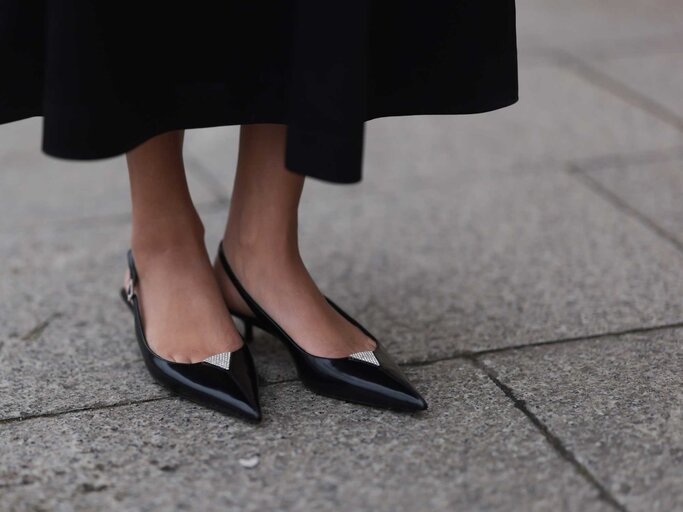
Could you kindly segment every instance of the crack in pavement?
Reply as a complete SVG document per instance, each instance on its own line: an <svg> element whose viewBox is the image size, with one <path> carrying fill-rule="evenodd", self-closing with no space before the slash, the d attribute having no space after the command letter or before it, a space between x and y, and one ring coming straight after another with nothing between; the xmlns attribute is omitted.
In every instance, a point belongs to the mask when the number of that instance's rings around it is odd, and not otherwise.
<svg viewBox="0 0 683 512"><path fill-rule="evenodd" d="M20 336L21 341L34 341L38 339L53 320L62 316L62 313L58 312L55 312L47 318L41 322L40 322L26 333Z"/></svg>

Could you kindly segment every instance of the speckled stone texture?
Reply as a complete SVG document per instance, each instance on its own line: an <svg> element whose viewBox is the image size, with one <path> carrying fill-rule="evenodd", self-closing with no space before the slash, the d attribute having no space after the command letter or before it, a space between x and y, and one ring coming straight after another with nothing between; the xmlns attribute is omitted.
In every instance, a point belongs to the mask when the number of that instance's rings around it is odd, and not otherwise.
<svg viewBox="0 0 683 512"><path fill-rule="evenodd" d="M683 149L662 154L652 154L639 161L626 161L615 159L594 167L579 170L597 185L599 190L612 200L626 205L646 222L650 223L683 247L683 153ZM683 79L680 84L683 88Z"/></svg>
<svg viewBox="0 0 683 512"><path fill-rule="evenodd" d="M629 510L647 512L683 510L683 388L681 378L683 366L683 329L665 329L657 332L610 337L595 341L534 348L523 351L486 356L484 361L548 427L564 441L566 445L607 487Z"/></svg>
<svg viewBox="0 0 683 512"><path fill-rule="evenodd" d="M384 412L313 397L297 384L270 385L263 389L263 405L268 414L262 426L253 427L176 399L9 423L0 429L0 450L4 454L0 476L4 504L18 509L129 510L340 510L410 511L421 510L554 510L597 511L610 510L593 489L563 460L482 372L465 362L444 362L410 371L410 376L423 390L433 410L415 415ZM257 456L259 461L253 469L244 468L238 460Z"/></svg>
<svg viewBox="0 0 683 512"><path fill-rule="evenodd" d="M545 512L584 511L674 512L683 509L683 147L683 3L679 0L518 0L521 102L510 108L480 116L411 116L372 120L367 125L363 182L350 186L334 186L311 179L306 182L300 214L302 255L320 288L382 340L430 404L429 410L416 416L379 411L318 397L300 386L287 352L276 339L257 330L252 350L260 379L264 422L256 427L174 397L147 374L134 338L132 317L119 297L129 239L129 196L123 158L81 163L53 160L40 153L40 121L36 118L0 127L0 511L315 511ZM184 150L190 188L206 226L206 244L213 258L226 219L239 133L237 126L188 131Z"/></svg>
<svg viewBox="0 0 683 512"><path fill-rule="evenodd" d="M314 215L303 215L303 252L322 289L381 338L401 363L453 356L457 353L676 322L683 316L683 280L679 279L683 255L645 227L620 212L569 175L558 173L499 177L494 188L487 179L478 180L445 194L435 190L419 193L428 204L406 204L396 214L387 216L393 202L373 191L348 199L349 219L333 220L337 210L316 205ZM132 330L132 318L117 294L123 279L127 226L117 225L93 229L44 231L39 235L15 236L15 244L5 252L10 268L0 285L8 298L0 305L8 330L7 345L1 356L7 368L8 392L0 397L4 417L64 410L81 390L79 405L99 404L131 398L144 389L143 398L160 393L143 372ZM269 338L266 350L254 350L262 376L269 381L295 378L286 352ZM225 214L206 214L208 233L220 233ZM349 241L345 244L319 244L320 238ZM108 367L111 379L96 379ZM269 337L259 332L259 341Z"/></svg>

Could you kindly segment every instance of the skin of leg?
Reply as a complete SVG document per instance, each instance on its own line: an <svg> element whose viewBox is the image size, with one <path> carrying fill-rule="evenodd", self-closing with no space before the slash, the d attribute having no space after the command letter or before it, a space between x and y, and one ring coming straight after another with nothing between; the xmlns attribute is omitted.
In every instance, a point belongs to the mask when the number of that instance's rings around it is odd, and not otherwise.
<svg viewBox="0 0 683 512"><path fill-rule="evenodd" d="M132 204L132 227L131 246L139 276L136 291L140 300L146 336L151 347L158 355L175 362L193 363L220 352L236 350L242 346L242 340L229 314L214 276L210 260L204 242L204 228L190 197L182 156L183 132L169 132L150 139L127 154Z"/></svg>
<svg viewBox="0 0 683 512"><path fill-rule="evenodd" d="M274 124L256 124L241 126L238 162L229 214L223 240L224 250L234 272L247 291L292 338L307 352L321 357L344 357L356 352L374 349L376 343L340 315L329 305L308 272L301 258L298 243L298 207L304 184L305 176L290 171L284 165L286 126ZM221 268L219 261L214 261L214 269L227 304L233 309L246 313L251 312Z"/></svg>

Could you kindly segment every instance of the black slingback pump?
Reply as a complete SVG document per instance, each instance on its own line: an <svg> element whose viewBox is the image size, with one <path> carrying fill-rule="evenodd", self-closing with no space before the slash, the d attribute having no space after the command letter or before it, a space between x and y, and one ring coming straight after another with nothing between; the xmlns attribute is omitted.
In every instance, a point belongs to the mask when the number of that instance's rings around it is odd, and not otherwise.
<svg viewBox="0 0 683 512"><path fill-rule="evenodd" d="M178 363L167 360L156 354L150 347L145 336L139 300L135 290L140 284L131 249L127 255L130 275L126 288L121 290L121 296L134 314L136 337L148 370L157 381L184 397L221 412L255 421L262 419L258 398L257 379L251 354L246 344L236 351L220 353L209 357L198 363Z"/></svg>
<svg viewBox="0 0 683 512"><path fill-rule="evenodd" d="M239 318L245 324L245 338L249 340L254 325L280 339L287 347L295 363L299 377L306 387L319 394L334 398L366 405L406 411L419 411L427 408L427 403L411 385L395 363L372 334L328 298L326 299L334 309L376 343L376 348L372 351L358 352L342 358L329 358L312 355L300 347L256 302L244 288L233 272L227 260L221 243L218 249L218 257L225 272L255 316L250 316L231 310L231 314Z"/></svg>

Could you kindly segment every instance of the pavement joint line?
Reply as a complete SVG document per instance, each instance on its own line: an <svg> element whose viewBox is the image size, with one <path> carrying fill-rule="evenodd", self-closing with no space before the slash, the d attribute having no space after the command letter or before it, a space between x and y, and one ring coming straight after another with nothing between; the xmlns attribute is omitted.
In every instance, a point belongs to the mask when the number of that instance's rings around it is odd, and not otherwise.
<svg viewBox="0 0 683 512"><path fill-rule="evenodd" d="M544 437L553 449L564 459L593 487L598 491L598 498L609 504L620 512L629 512L626 508L586 466L578 460L576 456L564 443L540 418L529 409L525 400L518 397L512 388L500 380L494 370L482 362L476 357L470 357L471 363L483 372L512 402L517 409L522 412L533 425Z"/></svg>
<svg viewBox="0 0 683 512"><path fill-rule="evenodd" d="M567 51L557 48L555 52L558 64L570 70L588 82L610 93L631 105L644 111L681 132L683 132L683 118L662 104L637 90L599 70L595 67Z"/></svg>
<svg viewBox="0 0 683 512"><path fill-rule="evenodd" d="M570 164L567 168L567 173L579 180L588 188L609 202L619 210L637 220L649 230L653 232L662 239L672 245L683 255L683 241L679 240L676 236L660 226L656 221L647 216L614 193L595 179L589 173L581 171L581 168L574 164Z"/></svg>
<svg viewBox="0 0 683 512"><path fill-rule="evenodd" d="M615 49L601 50L592 54L586 54L589 58L597 63L613 61L624 59L633 59L655 57L666 55L677 55L683 53L683 48L676 45L681 45L681 41L664 41L659 47L656 42L649 47L634 47L628 50L617 50ZM672 46L665 46L669 44Z"/></svg>
<svg viewBox="0 0 683 512"><path fill-rule="evenodd" d="M175 398L177 395L169 395L138 400L129 400L108 404L91 406L62 410L48 412L23 416L17 416L0 419L0 426L37 419L46 418L52 418L81 412L105 410L121 407L154 402Z"/></svg>
<svg viewBox="0 0 683 512"><path fill-rule="evenodd" d="M459 351L453 354L443 357L422 361L417 361L402 363L398 366L409 368L427 366L434 364L461 359L473 361L483 356L522 350L539 347L594 340L612 337L674 329L683 328L683 322L655 326L636 328L619 331L611 331L603 333L542 341L519 345L474 351ZM173 395L137 400L129 400L103 405L88 406L79 408L56 411L31 415L0 418L0 426L17 422L43 418L48 418L81 412L103 410L176 398L179 396ZM258 385L263 388L273 386L298 382L299 378L287 378L274 381L263 381Z"/></svg>
<svg viewBox="0 0 683 512"><path fill-rule="evenodd" d="M583 158L575 158L564 162L571 168L571 172L590 173L619 166L646 165L675 162L683 159L683 146L676 146L666 149L645 150L641 152L629 154L619 153L607 154Z"/></svg>
<svg viewBox="0 0 683 512"><path fill-rule="evenodd" d="M556 54L558 50L566 51L577 57L581 56L590 60L602 62L612 60L659 56L664 55L675 55L683 52L683 32L673 32L660 36L623 37L607 41L599 39L585 41L568 49L562 48L545 43L535 43L518 47L519 53L528 60L521 61L520 65L527 67L539 66L556 63Z"/></svg>
<svg viewBox="0 0 683 512"><path fill-rule="evenodd" d="M533 348L583 342L615 337L677 329L683 328L683 321L681 322L652 326L631 328L619 331L607 331L607 332L541 341L496 348L486 349L475 351L459 351L453 354L446 356L429 360L408 362L400 364L400 366L407 367L419 367L457 359L467 359L489 355L524 350Z"/></svg>
<svg viewBox="0 0 683 512"><path fill-rule="evenodd" d="M178 394L168 394L170 395L160 396L145 399L135 400L127 400L108 404L88 406L77 408L54 411L23 416L16 416L4 418L0 418L0 428L4 425L44 418L51 418L83 412L106 410L129 406L156 402L181 398ZM299 379L284 379L277 381L266 381L259 384L260 388L297 382Z"/></svg>
<svg viewBox="0 0 683 512"><path fill-rule="evenodd" d="M578 52L592 60L603 61L676 54L683 53L683 32L674 31L661 35L652 35L632 37L622 37L613 39L606 43L610 46L605 47L605 40L598 39L585 41L569 50L561 49L574 54ZM557 50L558 47L545 45L545 49Z"/></svg>

